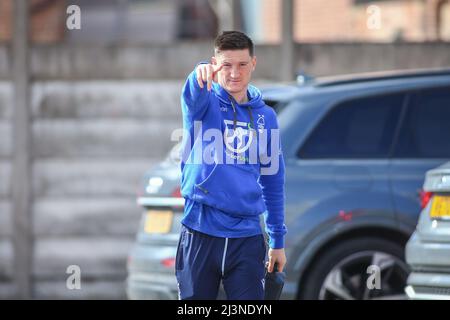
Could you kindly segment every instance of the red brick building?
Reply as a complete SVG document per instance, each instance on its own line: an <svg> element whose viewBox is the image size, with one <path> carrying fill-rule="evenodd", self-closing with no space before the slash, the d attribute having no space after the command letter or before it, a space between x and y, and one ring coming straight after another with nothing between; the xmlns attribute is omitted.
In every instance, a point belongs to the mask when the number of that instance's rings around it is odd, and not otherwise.
<svg viewBox="0 0 450 320"><path fill-rule="evenodd" d="M308 0L294 0L294 36L296 41L303 42L344 41L364 41L389 42L397 40L414 41L428 41L439 40L450 41L450 0L444 0ZM263 33L267 42L279 42L281 34L281 0L261 0L263 21Z"/></svg>
<svg viewBox="0 0 450 320"><path fill-rule="evenodd" d="M30 17L31 15L30 33L32 41L42 43L57 42L63 39L65 31L66 7L65 0L30 0ZM12 32L13 0L0 0L0 41L10 41Z"/></svg>
<svg viewBox="0 0 450 320"><path fill-rule="evenodd" d="M450 0L294 0L294 37L296 41L303 42L369 41L373 42L412 41L432 41L437 40L450 41ZM34 42L45 43L61 41L67 33L65 25L66 13L66 8L69 2L65 0L30 0L31 8L31 37ZM258 35L258 42L267 43L276 43L280 41L281 35L281 4L283 0L240 0L242 5L245 1L251 1L250 11L257 10L258 14L246 19L258 19L256 28ZM0 0L0 42L10 40L11 34L12 0ZM146 5L150 8L156 1L140 1L128 0L123 3L139 5ZM176 1L160 0L176 12ZM89 1L77 0L83 10L88 7ZM155 28L151 25L144 25L139 28L147 32ZM102 4L117 5L118 1L112 0L106 1L102 0ZM173 36L173 42L178 40ZM153 41L148 36L147 41ZM172 20L166 24L173 24ZM200 22L205 28L204 23Z"/></svg>

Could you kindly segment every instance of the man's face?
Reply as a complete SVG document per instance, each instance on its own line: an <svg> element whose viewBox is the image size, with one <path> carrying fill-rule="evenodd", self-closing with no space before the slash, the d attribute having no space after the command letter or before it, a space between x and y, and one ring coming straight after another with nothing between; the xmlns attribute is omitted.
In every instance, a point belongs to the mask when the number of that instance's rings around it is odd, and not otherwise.
<svg viewBox="0 0 450 320"><path fill-rule="evenodd" d="M250 81L252 73L256 65L256 56L251 57L248 49L243 49L241 50L227 50L217 53L212 59L212 64L217 65L223 65L222 69L218 73L218 83L227 91L231 94L235 94L245 92Z"/></svg>

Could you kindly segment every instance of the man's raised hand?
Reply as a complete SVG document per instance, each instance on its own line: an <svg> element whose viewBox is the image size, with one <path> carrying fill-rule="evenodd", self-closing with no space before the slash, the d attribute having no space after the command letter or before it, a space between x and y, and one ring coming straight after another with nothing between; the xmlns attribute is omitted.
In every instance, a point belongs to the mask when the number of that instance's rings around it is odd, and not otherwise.
<svg viewBox="0 0 450 320"><path fill-rule="evenodd" d="M197 81L200 87L204 89L204 82L208 83L207 84L207 90L210 91L212 87L212 81L217 82L217 73L222 69L223 65L204 64L200 64L199 66L198 64L196 71L197 77Z"/></svg>

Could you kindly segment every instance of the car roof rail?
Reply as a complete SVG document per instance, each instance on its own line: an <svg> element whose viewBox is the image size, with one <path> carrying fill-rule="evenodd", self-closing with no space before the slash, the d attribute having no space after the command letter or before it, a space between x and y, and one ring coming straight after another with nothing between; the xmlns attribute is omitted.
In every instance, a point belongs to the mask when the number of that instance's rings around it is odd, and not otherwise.
<svg viewBox="0 0 450 320"><path fill-rule="evenodd" d="M364 82L368 82L382 80L390 80L412 78L420 77L437 76L450 76L450 68L438 68L434 69L421 69L399 70L380 71L376 72L360 73L351 74L334 76L320 77L315 80L314 86L321 87L333 86L337 85L350 84Z"/></svg>

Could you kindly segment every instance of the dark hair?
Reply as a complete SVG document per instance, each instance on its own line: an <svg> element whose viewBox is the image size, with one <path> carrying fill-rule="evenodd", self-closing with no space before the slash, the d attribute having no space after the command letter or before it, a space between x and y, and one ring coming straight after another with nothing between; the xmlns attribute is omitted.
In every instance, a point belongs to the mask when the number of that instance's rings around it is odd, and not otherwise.
<svg viewBox="0 0 450 320"><path fill-rule="evenodd" d="M223 50L235 50L248 49L251 57L254 53L254 46L252 40L245 34L241 32L237 31L224 31L222 34L216 37L214 45L215 53L217 53Z"/></svg>

